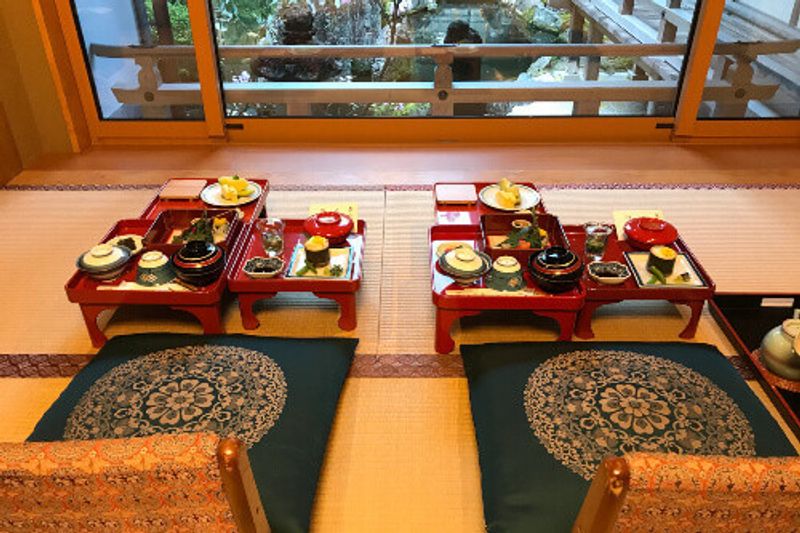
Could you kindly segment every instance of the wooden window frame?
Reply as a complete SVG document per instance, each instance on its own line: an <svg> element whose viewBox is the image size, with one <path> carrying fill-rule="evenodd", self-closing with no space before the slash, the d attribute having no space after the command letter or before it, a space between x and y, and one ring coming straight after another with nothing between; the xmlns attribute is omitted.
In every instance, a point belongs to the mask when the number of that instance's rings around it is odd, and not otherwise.
<svg viewBox="0 0 800 533"><path fill-rule="evenodd" d="M127 121L102 120L98 115L90 73L87 69L72 4L69 0L34 0L34 7L74 150L80 151L92 145L114 144L249 143L413 143L464 142L468 143L599 142L687 143L712 141L749 142L763 140L796 142L800 137L800 119L756 119L752 120L698 119L697 115L726 0L705 0L700 7L691 51L685 58L686 70L678 98L678 106L674 117L543 117L451 118L437 117L415 118L243 118L225 116L209 2L205 0L187 0L192 30L205 119L196 121L156 121Z"/></svg>

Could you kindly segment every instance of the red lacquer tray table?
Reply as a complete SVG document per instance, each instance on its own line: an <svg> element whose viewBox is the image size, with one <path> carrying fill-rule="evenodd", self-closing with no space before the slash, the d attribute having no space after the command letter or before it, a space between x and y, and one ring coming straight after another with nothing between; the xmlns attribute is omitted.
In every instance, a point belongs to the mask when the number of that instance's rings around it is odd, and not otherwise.
<svg viewBox="0 0 800 533"><path fill-rule="evenodd" d="M453 322L462 317L476 315L485 310L528 310L535 314L554 319L558 322L560 330L559 340L570 340L578 312L583 305L585 296L583 289L579 286L571 291L559 294L549 294L538 288L526 271L525 278L527 287L535 289L537 293L530 295L479 295L461 294L465 288L454 282L453 278L441 271L437 264L437 249L440 244L451 241L464 241L482 252L484 245L480 227L473 225L440 225L431 227L430 234L432 299L436 309L436 331L435 348L438 353L449 353L455 346L449 331ZM469 287L471 288L485 288L482 280Z"/></svg>
<svg viewBox="0 0 800 533"><path fill-rule="evenodd" d="M97 318L104 310L113 310L122 305L161 305L190 313L198 319L206 334L216 334L224 332L221 322L220 305L226 286L226 277L225 273L213 284L190 291L104 290L100 287L119 284L124 281L135 281L137 257L129 262L121 277L111 282L98 281L79 271L75 272L66 284L65 289L69 301L79 304L93 346L98 348L104 345L107 338L97 324ZM138 219L120 220L99 242L105 242L116 235L131 234L145 235L157 216L163 211L169 209L219 209L206 204L201 200L161 200L157 193ZM243 223L247 224L263 211L269 189L267 180L250 180L262 188L261 196L255 201L239 207L244 213ZM226 249L227 258L226 273L232 264L231 258L236 256L242 231L240 223L229 237ZM152 245L147 249L160 249L171 254L177 247L173 245ZM207 179L208 184L216 183L216 179Z"/></svg>
<svg viewBox="0 0 800 533"><path fill-rule="evenodd" d="M437 183L434 187L434 199L435 205L434 210L435 220L434 225L446 225L450 224L463 225L476 225L480 224L481 215L503 213L508 211L494 209L486 205L478 198L475 203L469 204L444 204L437 202L435 196L436 186L443 185L474 185L478 196L483 188L490 186L496 185L496 182L478 182L476 183ZM532 183L525 183L521 182L515 184L528 187L537 191L541 199L541 194ZM542 200L537 206L537 212L546 213L547 211Z"/></svg>
<svg viewBox="0 0 800 533"><path fill-rule="evenodd" d="M356 292L359 290L362 276L362 265L366 224L363 220L359 220L355 230L347 239L347 243L353 250L351 275L347 278L338 279L285 277L286 271L271 278L252 279L242 269L247 260L253 257L266 256L260 235L253 223L245 228L238 256L232 267L228 272L228 288L238 296L239 306L244 327L249 330L257 328L260 324L253 311L253 306L257 301L274 297L278 292L310 292L318 297L336 301L340 307L339 327L344 330L354 330L357 324L356 309ZM296 244L304 242L307 237L304 232L303 225L304 220L284 219L284 251L282 256L288 270L292 252Z"/></svg>
<svg viewBox="0 0 800 533"><path fill-rule="evenodd" d="M583 308L579 314L575 332L576 336L585 339L593 338L594 334L591 327L592 316L595 310L601 306L628 300L666 300L672 303L686 305L691 309L691 315L689 321L679 336L686 339L694 337L705 302L713 297L715 289L714 282L680 236L673 246L677 252L684 254L688 257L705 284L705 287L639 287L633 275L623 283L618 285L606 285L592 280L585 271L582 280L586 293L586 300ZM628 242L618 240L615 229L609 237L603 261L617 261L631 268L624 255L625 252L637 251ZM584 249L585 239L585 232L582 226L572 225L565 225L564 229L571 244L571 249L585 261Z"/></svg>

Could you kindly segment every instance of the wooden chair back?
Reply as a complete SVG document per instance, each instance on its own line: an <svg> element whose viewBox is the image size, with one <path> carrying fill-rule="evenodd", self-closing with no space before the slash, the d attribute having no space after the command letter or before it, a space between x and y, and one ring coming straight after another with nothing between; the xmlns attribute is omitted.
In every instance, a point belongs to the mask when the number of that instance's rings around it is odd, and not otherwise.
<svg viewBox="0 0 800 533"><path fill-rule="evenodd" d="M73 531L97 530L152 531L237 531L249 533L266 533L270 530L252 474L246 451L238 440L205 433L160 435L139 438L75 441L9 443L0 444L0 531L35 531L50 530Z"/></svg>
<svg viewBox="0 0 800 533"><path fill-rule="evenodd" d="M573 527L573 532L598 533L657 530L662 532L717 531L800 531L800 457L770 458L707 456L635 453L626 456L606 459L598 469Z"/></svg>

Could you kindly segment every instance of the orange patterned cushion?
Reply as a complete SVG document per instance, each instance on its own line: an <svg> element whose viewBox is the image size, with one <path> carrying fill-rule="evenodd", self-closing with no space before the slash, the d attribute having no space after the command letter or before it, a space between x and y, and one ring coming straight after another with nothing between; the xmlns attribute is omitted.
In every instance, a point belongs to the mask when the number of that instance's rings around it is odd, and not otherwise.
<svg viewBox="0 0 800 533"><path fill-rule="evenodd" d="M36 531L47 530L70 531L237 531L222 485L216 454L219 438L215 434L191 434L164 435L127 439L0 444L0 531Z"/></svg>
<svg viewBox="0 0 800 533"><path fill-rule="evenodd" d="M675 454L655 454L635 453L626 456L630 471L630 488L617 521L617 531L671 531L685 533L697 531L780 532L800 531L800 458L735 458L719 456L691 456Z"/></svg>

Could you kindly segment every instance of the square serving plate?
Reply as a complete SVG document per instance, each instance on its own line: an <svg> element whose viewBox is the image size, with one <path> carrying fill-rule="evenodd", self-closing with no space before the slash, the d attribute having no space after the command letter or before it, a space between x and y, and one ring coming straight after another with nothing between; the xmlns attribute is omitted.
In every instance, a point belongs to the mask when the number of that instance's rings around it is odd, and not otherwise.
<svg viewBox="0 0 800 533"><path fill-rule="evenodd" d="M349 280L352 274L353 258L353 247L337 248L330 248L330 266L341 266L344 273L340 276L334 276L324 273L324 268L319 268L313 273L308 273L301 276L296 273L305 266L305 249L302 244L298 243L295 247L293 251L289 266L286 270L286 277L302 279L307 278L337 279L344 280Z"/></svg>
<svg viewBox="0 0 800 533"><path fill-rule="evenodd" d="M635 251L633 252L624 252L624 254L633 274L638 286L642 288L703 288L707 286L701 275L700 275L689 257L683 253L678 253L675 266L672 274L667 277L667 284L658 283L650 284L646 282L651 279L652 275L647 269L647 260L650 252L645 251ZM684 272L689 272L692 279L688 282L677 281L677 277Z"/></svg>

